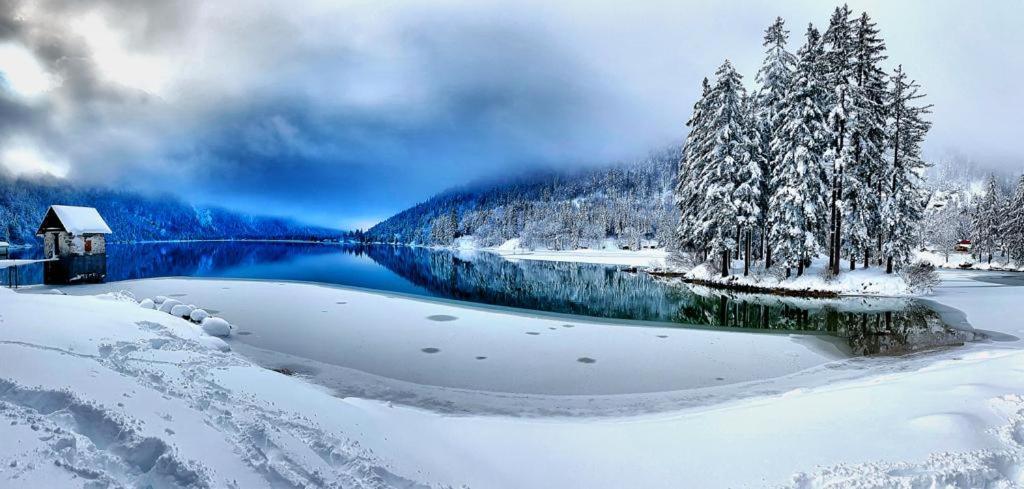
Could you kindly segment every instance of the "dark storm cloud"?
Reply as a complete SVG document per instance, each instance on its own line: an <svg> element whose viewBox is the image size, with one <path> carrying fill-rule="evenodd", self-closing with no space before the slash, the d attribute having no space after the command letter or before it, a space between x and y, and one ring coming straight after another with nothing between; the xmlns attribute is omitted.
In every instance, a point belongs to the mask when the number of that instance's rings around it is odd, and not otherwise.
<svg viewBox="0 0 1024 489"><path fill-rule="evenodd" d="M434 3L377 1L284 3L270 0L223 2L100 0L0 1L0 40L26 47L59 83L42 97L30 100L0 88L0 144L18 137L67 162L70 179L177 193L191 200L310 219L320 223L351 225L382 217L443 188L529 166L596 164L637 155L680 138L701 78L728 56L752 83L761 55L760 38L763 27L779 14L790 22L794 51L806 22L825 23L832 6L821 2L748 2L742 5L713 3L503 2L448 0ZM936 124L927 149L935 155L950 147L1008 169L1021 159L1011 133L1021 124L1019 90L1007 90L996 79L1019 80L1019 62L1004 53L997 65L980 53L1021 40L1010 24L1014 9L1003 5L969 9L955 2L866 2L851 5L874 13L889 43L890 55L922 82L936 106ZM98 19L108 26L121 52L109 53L111 40L82 27L82 19Z"/></svg>

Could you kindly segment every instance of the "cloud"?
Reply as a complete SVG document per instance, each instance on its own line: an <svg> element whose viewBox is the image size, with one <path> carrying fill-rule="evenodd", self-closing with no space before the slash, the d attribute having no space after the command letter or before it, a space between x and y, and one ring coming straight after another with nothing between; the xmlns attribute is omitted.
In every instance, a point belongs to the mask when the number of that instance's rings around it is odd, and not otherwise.
<svg viewBox="0 0 1024 489"><path fill-rule="evenodd" d="M742 6L715 3L505 2L454 0L425 3L380 0L296 3L261 0L230 2L97 0L0 0L0 42L22 48L56 83L35 97L0 88L0 147L18 147L66 165L69 179L145 190L172 191L188 199L342 225L383 217L446 187L528 166L597 164L634 156L681 138L700 81L728 56L751 83L761 57L761 30L777 15L785 16L796 34L810 21L824 23L832 6L810 1L781 4L757 0ZM855 9L867 8L880 22L893 61L901 61L924 86L936 108L936 124L927 149L934 154L951 147L1007 168L1021 157L1012 133L1021 124L1021 96L1009 81L1020 79L1021 62L1003 47L1021 44L1006 6L966 9L954 2L853 3Z"/></svg>

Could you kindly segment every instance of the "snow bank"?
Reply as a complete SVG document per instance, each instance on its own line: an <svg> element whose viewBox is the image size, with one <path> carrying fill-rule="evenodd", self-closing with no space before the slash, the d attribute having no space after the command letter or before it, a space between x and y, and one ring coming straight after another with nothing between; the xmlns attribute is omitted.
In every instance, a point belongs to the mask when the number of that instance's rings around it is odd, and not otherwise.
<svg viewBox="0 0 1024 489"><path fill-rule="evenodd" d="M417 485L502 488L535 487L704 487L1013 487L1020 484L1024 457L1024 354L1016 337L908 358L839 361L813 368L819 383L799 385L809 377L802 372L743 386L746 395L725 399L695 389L685 407L637 416L605 417L450 416L419 407L336 396L299 378L261 369L239 355L206 346L212 339L186 321L119 301L85 297L17 294L0 288L0 440L0 487L75 487L87 480L97 486L154 487L413 487ZM137 282L157 288L188 281L190 301L213 304L213 298L195 293L231 288L248 307L266 306L249 320L268 310L313 321L327 307L360 309L359 329L368 340L353 351L392 365L397 358L382 358L370 332L383 329L391 343L416 349L423 335L406 344L404 324L458 340L434 353L414 352L455 375L454 358L490 345L490 359L475 361L481 370L506 355L508 338L537 342L547 337L524 335L523 330L555 335L553 319L301 284L185 280ZM958 273L955 285L938 291L937 297L963 310L977 328L997 330L1006 337L1024 334L1024 326L1006 316L1019 300L1019 288L985 284L969 286L969 277ZM687 356L686 344L712 350L729 338L764 338L765 344L733 345L701 361L710 365L737 359L757 369L763 356L803 338L789 335L749 335L690 330L671 330L682 341L669 343L661 356ZM661 343L663 329L630 328L596 323L579 323L565 333L592 330L636 365L659 361L659 355L631 355L633 335ZM623 404L644 412L650 393L620 394ZM553 396L565 402L590 402L598 395ZM602 367L608 359L594 356L597 362L572 365L581 371ZM326 319L310 328L339 329L338 322ZM422 319L441 312L457 320ZM303 335L289 330L285 339L301 339ZM515 402L520 396L503 394L504 402ZM526 360L547 361L543 354ZM343 345L320 344L326 350Z"/></svg>
<svg viewBox="0 0 1024 489"><path fill-rule="evenodd" d="M296 380L256 366L224 350L227 343L205 335L185 321L125 302L85 297L17 294L0 288L0 441L0 487L237 487L252 488L337 486L359 488L412 487L412 483L395 473L350 435L378 433L377 421L351 405ZM318 419L319 408L332 410L330 419ZM302 401L280 401L267 393Z"/></svg>

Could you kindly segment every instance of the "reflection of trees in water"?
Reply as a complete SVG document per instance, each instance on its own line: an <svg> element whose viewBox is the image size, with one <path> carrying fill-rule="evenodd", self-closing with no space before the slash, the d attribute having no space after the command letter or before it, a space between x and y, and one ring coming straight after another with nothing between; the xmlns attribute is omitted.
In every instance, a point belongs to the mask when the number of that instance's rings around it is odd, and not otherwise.
<svg viewBox="0 0 1024 489"><path fill-rule="evenodd" d="M462 254L450 251L398 246L369 246L365 251L373 260L413 283L439 296L470 301L565 313L614 318L668 321L686 299L685 295L676 293L671 287L656 282L646 275L622 273L611 267L597 265L532 261L510 261L489 253Z"/></svg>
<svg viewBox="0 0 1024 489"><path fill-rule="evenodd" d="M766 304L764 300L752 301L743 300L740 294L731 295L693 295L692 302L679 310L676 321L728 327L804 332L819 332L845 338L854 355L896 354L943 346L958 345L975 338L972 332L949 328L935 311L912 301L905 307L893 310L879 310L864 312L845 311L833 304L812 309L793 307L779 300L779 305Z"/></svg>
<svg viewBox="0 0 1024 489"><path fill-rule="evenodd" d="M949 328L933 310L912 301L855 299L843 301L789 301L739 294L695 294L685 287L666 284L643 274L625 273L608 266L544 261L510 261L488 253L461 254L447 250L403 247L371 246L364 251L375 261L415 284L443 297L549 311L613 318L667 321L689 324L768 330L824 333L845 338L854 354L893 354L961 343L974 338L971 333Z"/></svg>

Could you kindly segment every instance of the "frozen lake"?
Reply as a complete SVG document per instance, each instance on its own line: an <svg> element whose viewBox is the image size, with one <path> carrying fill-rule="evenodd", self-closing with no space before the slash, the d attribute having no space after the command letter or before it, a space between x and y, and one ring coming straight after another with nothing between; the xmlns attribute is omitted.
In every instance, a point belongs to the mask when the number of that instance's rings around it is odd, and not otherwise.
<svg viewBox="0 0 1024 489"><path fill-rule="evenodd" d="M640 326L653 321L657 326L704 327L773 333L825 334L843 339L850 355L902 353L939 346L960 344L971 335L945 325L928 303L905 299L854 298L839 300L807 300L748 295L724 295L710 290L662 281L612 265L506 259L488 252L468 252L397 246L258 242L194 242L182 243L109 244L108 249L108 282L160 277L195 277L303 281L365 288L396 293L552 313L609 319ZM41 283L41 266L28 266L21 271L22 284ZM12 258L38 258L41 248L15 251Z"/></svg>

